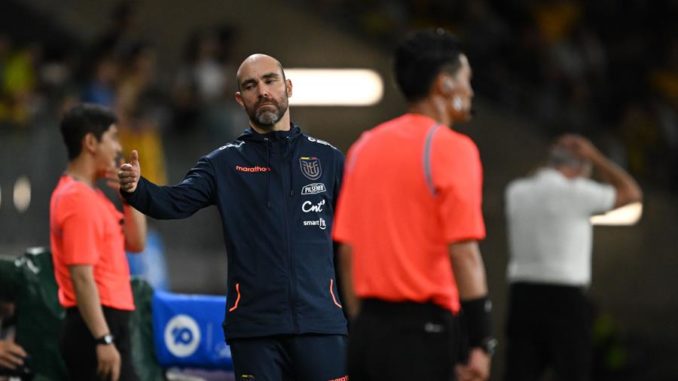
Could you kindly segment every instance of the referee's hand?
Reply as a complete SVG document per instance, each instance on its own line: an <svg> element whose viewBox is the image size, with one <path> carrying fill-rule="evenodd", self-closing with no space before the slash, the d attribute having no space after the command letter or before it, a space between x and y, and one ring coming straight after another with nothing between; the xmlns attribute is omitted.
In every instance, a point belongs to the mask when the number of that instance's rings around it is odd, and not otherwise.
<svg viewBox="0 0 678 381"><path fill-rule="evenodd" d="M119 379L121 367L121 357L115 345L111 344L107 345L96 345L97 365L97 373L100 379L100 380L111 381L118 381Z"/></svg>
<svg viewBox="0 0 678 381"><path fill-rule="evenodd" d="M480 348L474 348L470 351L467 363L456 366L456 372L458 381L484 381L489 379L490 369L490 356Z"/></svg>
<svg viewBox="0 0 678 381"><path fill-rule="evenodd" d="M118 173L118 177L120 181L120 187L122 191L131 193L135 191L139 180L141 175L141 171L139 162L138 157L138 153L135 149L131 153L129 162L122 164L119 169Z"/></svg>

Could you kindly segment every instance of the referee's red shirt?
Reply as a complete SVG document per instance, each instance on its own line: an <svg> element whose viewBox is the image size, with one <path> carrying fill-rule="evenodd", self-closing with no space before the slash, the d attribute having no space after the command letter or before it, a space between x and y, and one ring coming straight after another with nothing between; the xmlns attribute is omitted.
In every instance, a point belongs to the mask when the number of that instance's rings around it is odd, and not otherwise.
<svg viewBox="0 0 678 381"><path fill-rule="evenodd" d="M455 313L459 310L459 298L448 250L449 244L466 240L479 240L485 238L485 228L481 210L482 198L482 171L478 149L469 137L455 132L425 116L417 114L406 114L365 132L351 148L347 156L343 185L338 204L333 229L334 239L351 246L353 254L353 278L355 293L362 298L377 298L389 301L433 302Z"/></svg>

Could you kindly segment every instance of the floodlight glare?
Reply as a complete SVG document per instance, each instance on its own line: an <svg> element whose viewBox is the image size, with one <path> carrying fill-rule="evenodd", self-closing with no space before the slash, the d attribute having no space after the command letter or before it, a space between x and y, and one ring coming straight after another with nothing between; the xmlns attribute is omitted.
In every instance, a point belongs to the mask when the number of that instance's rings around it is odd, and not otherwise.
<svg viewBox="0 0 678 381"><path fill-rule="evenodd" d="M13 199L15 207L20 213L24 212L29 208L31 200L31 184L29 179L25 176L20 176L16 181L14 185L13 194Z"/></svg>
<svg viewBox="0 0 678 381"><path fill-rule="evenodd" d="M382 77L373 70L365 69L304 69L294 68L285 70L286 77L293 82L293 95L290 99L290 105L305 106L368 106L376 104L382 99L384 87Z"/></svg>
<svg viewBox="0 0 678 381"><path fill-rule="evenodd" d="M610 211L604 214L592 216L590 220L592 224L597 225L617 226L630 225L637 223L642 215L642 205L639 201Z"/></svg>

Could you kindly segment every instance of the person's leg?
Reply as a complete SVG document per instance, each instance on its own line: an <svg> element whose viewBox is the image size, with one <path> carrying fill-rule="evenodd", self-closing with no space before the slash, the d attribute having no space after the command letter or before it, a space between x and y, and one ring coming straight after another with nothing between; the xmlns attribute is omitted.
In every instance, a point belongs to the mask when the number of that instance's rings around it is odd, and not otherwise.
<svg viewBox="0 0 678 381"><path fill-rule="evenodd" d="M67 310L62 326L60 338L60 351L67 369L70 381L87 381L96 380L97 361L94 340L90 332L76 308L72 308Z"/></svg>
<svg viewBox="0 0 678 381"><path fill-rule="evenodd" d="M116 310L108 308L104 308L104 313L108 326L115 338L115 345L121 357L120 381L138 381L138 377L133 362L131 348L131 340L129 322L130 312Z"/></svg>
<svg viewBox="0 0 678 381"><path fill-rule="evenodd" d="M591 379L592 371L593 345L592 331L593 319L591 304L583 292L578 289L574 289L562 298L563 305L567 307L567 311L563 311L563 317L557 321L557 325L554 329L553 339L550 346L553 360L553 368L557 381L587 381Z"/></svg>
<svg viewBox="0 0 678 381"><path fill-rule="evenodd" d="M282 337L264 337L260 338L253 338L233 339L229 341L236 380L269 381L281 381L292 380L290 365L291 361L282 343Z"/></svg>
<svg viewBox="0 0 678 381"><path fill-rule="evenodd" d="M348 380L348 376L346 363L347 349L347 337L342 335L300 335L296 336L291 336L285 340L285 346L288 350L292 361L292 366L296 381L314 381L318 380L327 381L344 381Z"/></svg>
<svg viewBox="0 0 678 381"><path fill-rule="evenodd" d="M367 366L369 349L374 346L372 335L372 326L375 319L367 319L364 314L360 314L353 320L349 334L348 343L347 366L349 376L351 381L364 381L370 379Z"/></svg>
<svg viewBox="0 0 678 381"><path fill-rule="evenodd" d="M544 373L548 359L544 335L544 321L543 306L536 302L541 292L539 286L520 284L510 286L506 331L506 345L504 373L504 381L538 381Z"/></svg>
<svg viewBox="0 0 678 381"><path fill-rule="evenodd" d="M525 335L515 335L511 336L507 336L506 347L504 381L538 381L544 373L546 364L546 352L535 342L530 338Z"/></svg>

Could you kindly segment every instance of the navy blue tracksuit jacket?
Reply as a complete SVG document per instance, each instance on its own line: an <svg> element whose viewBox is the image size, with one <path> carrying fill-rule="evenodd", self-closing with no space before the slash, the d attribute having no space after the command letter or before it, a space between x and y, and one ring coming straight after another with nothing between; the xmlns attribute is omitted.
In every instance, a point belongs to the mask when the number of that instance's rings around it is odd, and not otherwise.
<svg viewBox="0 0 678 381"><path fill-rule="evenodd" d="M277 131L262 135L248 129L239 138L201 158L178 185L158 186L142 178L134 193L121 192L131 205L148 216L159 219L175 219L188 217L200 209L212 205L217 205L223 224L223 232L228 259L228 292L224 328L227 339L288 334L346 334L347 329L338 294L333 261L333 246L331 235L334 210L343 172L344 155L328 143L303 134L295 124L290 131Z"/></svg>

